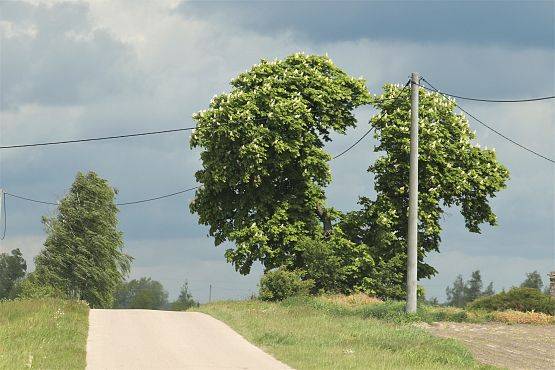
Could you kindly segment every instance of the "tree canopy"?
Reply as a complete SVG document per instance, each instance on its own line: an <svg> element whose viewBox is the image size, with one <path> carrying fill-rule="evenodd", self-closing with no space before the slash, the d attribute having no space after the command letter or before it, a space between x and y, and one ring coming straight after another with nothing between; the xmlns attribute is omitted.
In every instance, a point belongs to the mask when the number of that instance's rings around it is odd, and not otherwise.
<svg viewBox="0 0 555 370"><path fill-rule="evenodd" d="M541 276L538 271L534 271L526 274L526 279L521 283L520 287L523 288L532 288L541 291L543 286L543 282Z"/></svg>
<svg viewBox="0 0 555 370"><path fill-rule="evenodd" d="M129 271L132 258L122 252L123 244L122 233L118 230L117 207L114 202L116 191L103 179L93 172L83 173L79 172L68 193L59 203L57 213L52 216L43 218L47 236L43 249L35 259L36 269L31 279L34 283L51 287L69 297L82 299L88 302L92 308L112 307L114 292Z"/></svg>
<svg viewBox="0 0 555 370"><path fill-rule="evenodd" d="M185 282L180 289L180 293L176 301L172 302L170 306L172 310L179 311L187 310L189 308L196 306L198 303L193 297L189 290L188 282Z"/></svg>
<svg viewBox="0 0 555 370"><path fill-rule="evenodd" d="M193 115L197 125L190 142L192 148L201 148L202 169L195 174L200 186L190 206L191 212L199 214L199 223L207 225L216 245L229 241L235 246L226 250L226 258L243 274L248 274L254 261L260 261L267 270L284 267L292 271L301 271L303 278L315 281L314 290L348 292L361 291L389 298L403 298L405 292L410 136L410 108L409 89L386 83L380 96L370 96L363 80L351 77L337 67L325 56L294 54L282 60L261 62L231 81L232 91L214 97L208 108ZM430 251L438 251L441 239L441 219L447 207L459 207L469 231L479 233L482 224L496 225L496 219L489 202L506 184L509 174L507 169L497 161L494 151L472 143L476 137L464 115L455 113L456 103L440 94L420 89L419 108L420 124L418 258L418 278L432 277L437 271L423 260ZM374 175L376 198L359 197L360 209L344 214L326 205L325 187L332 181L328 162L331 158L323 147L333 132L341 134L357 123L351 110L370 102L379 112L369 121L379 144L373 149L381 155L367 170Z"/></svg>
<svg viewBox="0 0 555 370"><path fill-rule="evenodd" d="M479 298L495 294L493 287L493 282L489 283L485 290L483 290L483 284L480 271L478 270L472 272L471 277L467 282L464 282L462 275L458 275L452 286L448 286L446 289L446 293L447 299L446 304L452 306L463 307Z"/></svg>
<svg viewBox="0 0 555 370"><path fill-rule="evenodd" d="M128 282L125 282L120 285L116 293L116 297L114 305L115 308L144 309L166 309L168 306L168 294L161 283L148 277L144 277L139 279L134 279Z"/></svg>
<svg viewBox="0 0 555 370"><path fill-rule="evenodd" d="M27 267L26 262L22 256L20 249L13 249L10 254L6 253L0 253L0 300L2 299L13 298L14 294L14 288L19 281L25 276Z"/></svg>
<svg viewBox="0 0 555 370"><path fill-rule="evenodd" d="M479 233L481 223L496 224L496 216L489 205L489 199L505 186L510 173L496 158L495 151L472 143L476 136L471 130L465 115L454 113L455 101L438 94L419 89L419 132L418 279L434 276L437 271L423 260L430 251L439 251L441 227L440 223L446 207L459 207L467 228L471 232ZM372 100L379 113L370 119L378 144L374 149L381 156L367 169L374 175L376 198L360 197L361 210L348 213L344 218L342 227L351 240L366 244L384 278L379 280L383 286L375 286L375 290L386 295L400 298L404 296L408 216L410 133L410 107L409 90L397 85L386 84L381 95Z"/></svg>
<svg viewBox="0 0 555 370"><path fill-rule="evenodd" d="M236 246L227 250L226 257L243 274L249 273L252 263L258 260L268 269L285 265L295 268L304 266L298 244L300 239L329 233L333 211L326 207L324 187L332 181L328 162L331 157L323 148L325 142L330 141L332 132L341 133L357 124L352 109L369 102L371 97L366 88L364 80L351 77L334 65L327 56L295 54L281 60L261 62L231 81L232 91L214 97L208 108L193 115L198 125L191 138L191 148L201 148L202 169L196 173L196 180L202 184L190 206L191 211L199 215L199 222L209 226L209 234L215 237L215 244L219 245L225 241L233 242Z"/></svg>

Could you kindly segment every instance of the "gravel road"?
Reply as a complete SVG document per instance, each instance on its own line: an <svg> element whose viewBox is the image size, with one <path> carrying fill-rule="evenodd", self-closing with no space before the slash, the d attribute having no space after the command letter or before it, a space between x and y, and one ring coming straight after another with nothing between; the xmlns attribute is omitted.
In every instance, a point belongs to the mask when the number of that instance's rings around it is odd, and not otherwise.
<svg viewBox="0 0 555 370"><path fill-rule="evenodd" d="M257 369L280 370L291 369L248 342L224 323L202 313L141 310L106 310L92 309L89 315L89 331L87 343L87 369L235 369Z"/></svg>

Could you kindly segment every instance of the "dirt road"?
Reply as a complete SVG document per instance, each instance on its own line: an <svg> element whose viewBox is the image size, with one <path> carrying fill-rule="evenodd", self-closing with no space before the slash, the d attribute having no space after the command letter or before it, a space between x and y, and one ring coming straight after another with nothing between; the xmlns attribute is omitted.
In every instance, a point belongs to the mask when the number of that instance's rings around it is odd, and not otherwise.
<svg viewBox="0 0 555 370"><path fill-rule="evenodd" d="M536 325L509 325L498 323L477 324L463 323L449 323L443 322L432 325L422 324L421 326L439 336L457 339L467 346L473 353L476 359L481 362L510 369L555 369L555 326L551 325L542 326Z"/></svg>
<svg viewBox="0 0 555 370"><path fill-rule="evenodd" d="M89 331L87 343L87 369L252 369L284 370L289 368L247 341L222 322L202 313L140 310L91 310L89 316Z"/></svg>

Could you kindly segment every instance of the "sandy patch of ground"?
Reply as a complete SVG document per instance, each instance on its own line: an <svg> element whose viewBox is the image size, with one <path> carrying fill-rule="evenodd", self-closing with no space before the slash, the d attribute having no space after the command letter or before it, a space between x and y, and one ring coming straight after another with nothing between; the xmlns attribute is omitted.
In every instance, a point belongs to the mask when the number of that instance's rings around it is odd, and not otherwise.
<svg viewBox="0 0 555 370"><path fill-rule="evenodd" d="M477 324L465 323L442 322L430 324L422 323L417 325L441 337L457 339L466 345L473 353L478 361L484 363L512 369L555 369L555 325L531 325L519 324L511 325L496 323Z"/></svg>

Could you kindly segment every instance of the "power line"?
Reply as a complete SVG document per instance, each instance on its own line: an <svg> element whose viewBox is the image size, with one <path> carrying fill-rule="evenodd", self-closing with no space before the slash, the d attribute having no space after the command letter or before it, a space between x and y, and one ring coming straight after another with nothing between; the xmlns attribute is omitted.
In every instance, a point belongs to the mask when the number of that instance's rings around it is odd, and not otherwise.
<svg viewBox="0 0 555 370"><path fill-rule="evenodd" d="M555 160L551 159L525 146L510 138L499 131L495 129L478 118L470 113L455 102L455 105L463 112L467 115L472 118L477 122L503 138L523 149L541 158L551 162L555 164ZM425 78L420 78L424 81L436 92L442 95L448 95L443 93L436 88L428 82Z"/></svg>
<svg viewBox="0 0 555 370"><path fill-rule="evenodd" d="M482 102L501 103L514 103L529 102L540 101L544 100L555 99L555 96L547 96L534 98L522 99L510 99L506 100L500 99L493 99L477 98L461 96L445 92L441 92L433 87L424 77L420 78L427 83L433 90L425 86L418 84L421 87L429 91L433 91L438 92L444 95L455 98L465 100Z"/></svg>
<svg viewBox="0 0 555 370"><path fill-rule="evenodd" d="M332 158L331 160L335 160L335 159L340 157L349 151L353 148L365 138L373 129L373 127L372 127L368 130L367 130L365 134L354 143L346 149Z"/></svg>
<svg viewBox="0 0 555 370"><path fill-rule="evenodd" d="M0 146L0 149L8 149L29 147L33 147L54 145L74 143L107 140L142 136L153 135L169 133L182 131L186 131L195 129L195 127L184 127L186 128L168 129L169 130L152 131L136 133L121 135L109 136L92 138L78 139L37 143L29 144L20 144L16 145Z"/></svg>
<svg viewBox="0 0 555 370"><path fill-rule="evenodd" d="M199 185L194 187L182 190L172 193L154 197L134 201L115 203L118 206L122 206L131 205L149 202L174 196L198 189ZM59 205L57 203L39 200L6 192L5 194L19 199L31 202L48 205ZM342 152L330 159L333 160L345 154L353 148L365 138L374 128L370 128L365 134L354 143ZM408 85L410 83L407 81L402 90L397 94L396 98L386 99L383 100L397 100ZM15 146L9 146L12 147L36 146L41 145L51 145L47 143L43 143L41 144L34 144ZM162 131L156 132L158 133L178 131L182 131L188 129L194 129L192 128L179 129ZM151 134L154 132L149 133L133 134L129 136L137 136ZM97 138L95 139L84 139L85 141L102 140L102 138ZM122 135L118 137L126 137L128 136ZM61 144L66 142L57 142ZM78 141L69 141L72 142L80 142ZM0 147L1 148L9 148L7 147Z"/></svg>
<svg viewBox="0 0 555 370"><path fill-rule="evenodd" d="M470 113L466 110L461 107L460 105L456 104L457 107L462 111L479 123L495 133L500 136L514 144L527 151L537 156L553 163L555 163L555 160L549 158L523 145L508 137L482 121L475 116Z"/></svg>
<svg viewBox="0 0 555 370"><path fill-rule="evenodd" d="M354 143L346 149L340 153L334 156L331 160L335 160L335 159L340 157L352 149L366 137L374 128L375 127L371 127L370 129L365 132L365 134ZM404 86L401 90L394 98L383 99L380 101L386 101L391 100L394 102L398 99L410 83L410 79Z"/></svg>
<svg viewBox="0 0 555 370"><path fill-rule="evenodd" d="M199 188L199 185L194 187L182 190L172 193L154 197L134 201L115 203L116 206L123 206L136 204L148 202L170 197L185 193ZM58 205L58 203L51 202L34 199L6 192L4 194L23 200L36 203L50 205Z"/></svg>
<svg viewBox="0 0 555 370"><path fill-rule="evenodd" d="M134 201L118 203L116 203L117 206L121 206L130 205L148 202L157 200L170 197L188 192L199 188L199 186L196 186L191 188L168 194L150 198Z"/></svg>
<svg viewBox="0 0 555 370"><path fill-rule="evenodd" d="M38 200L22 196L6 192L5 191L5 195L6 195L23 200L36 203L50 205L58 205L58 203L56 203L45 201Z"/></svg>

